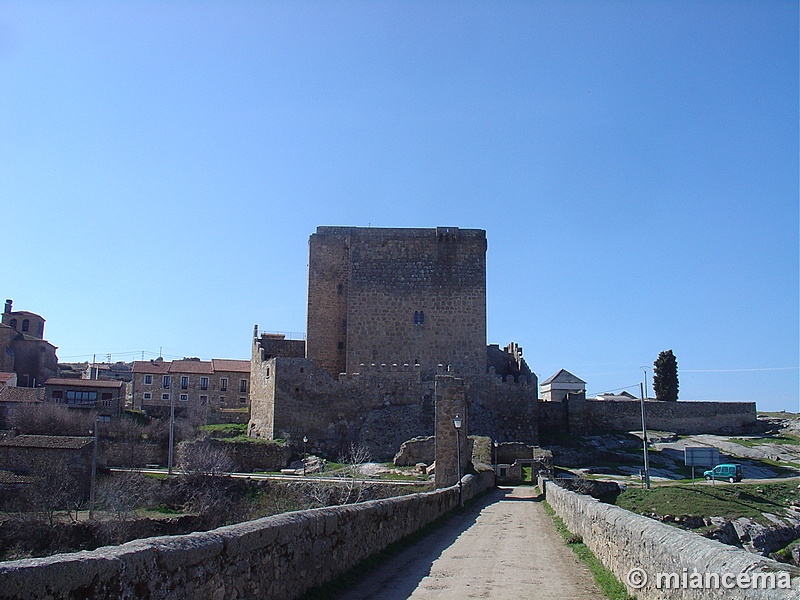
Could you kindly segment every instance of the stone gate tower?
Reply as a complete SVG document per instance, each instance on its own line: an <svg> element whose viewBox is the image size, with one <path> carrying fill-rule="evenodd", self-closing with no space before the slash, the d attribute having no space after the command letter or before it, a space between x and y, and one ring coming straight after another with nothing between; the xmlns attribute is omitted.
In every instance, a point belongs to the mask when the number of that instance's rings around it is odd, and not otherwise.
<svg viewBox="0 0 800 600"><path fill-rule="evenodd" d="M423 377L432 377L439 364L448 365L456 372L467 375L482 374L486 371L486 238L485 230L448 227L424 229L333 227L319 227L309 240L309 274L307 330L307 356L335 377L342 373L360 372L362 365L399 364L418 365Z"/></svg>

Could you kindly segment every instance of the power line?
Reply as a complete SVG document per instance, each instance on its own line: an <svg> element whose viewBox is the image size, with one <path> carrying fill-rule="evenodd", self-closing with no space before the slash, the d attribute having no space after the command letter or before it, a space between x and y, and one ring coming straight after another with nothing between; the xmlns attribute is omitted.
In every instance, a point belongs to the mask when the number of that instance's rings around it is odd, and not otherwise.
<svg viewBox="0 0 800 600"><path fill-rule="evenodd" d="M800 370L800 367L796 366L794 367L776 367L754 368L726 369L680 369L679 373L722 373L745 372L781 371Z"/></svg>

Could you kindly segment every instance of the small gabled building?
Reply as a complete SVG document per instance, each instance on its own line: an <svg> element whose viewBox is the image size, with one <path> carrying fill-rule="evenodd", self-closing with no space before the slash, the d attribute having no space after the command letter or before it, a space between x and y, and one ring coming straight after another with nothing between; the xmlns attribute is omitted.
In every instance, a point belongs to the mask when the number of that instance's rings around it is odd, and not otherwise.
<svg viewBox="0 0 800 600"><path fill-rule="evenodd" d="M541 391L542 401L547 402L562 402L570 395L574 394L581 395L585 398L585 390L586 382L564 369L561 369L556 373L541 383Z"/></svg>
<svg viewBox="0 0 800 600"><path fill-rule="evenodd" d="M610 393L605 393L595 396L595 400L613 401L617 401L638 400L638 398L632 394L624 390L618 394Z"/></svg>

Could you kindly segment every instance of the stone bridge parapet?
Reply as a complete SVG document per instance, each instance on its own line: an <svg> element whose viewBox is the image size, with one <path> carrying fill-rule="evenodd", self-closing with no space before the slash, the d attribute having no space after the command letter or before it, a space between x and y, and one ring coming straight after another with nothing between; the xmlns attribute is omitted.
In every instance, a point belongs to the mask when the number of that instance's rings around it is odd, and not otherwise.
<svg viewBox="0 0 800 600"><path fill-rule="evenodd" d="M546 499L571 532L581 536L588 547L617 578L639 599L687 599L695 600L716 599L724 597L752 600L797 600L800 596L800 569L701 536L628 511L619 507L603 503L591 497L569 491L548 480L540 479ZM760 585L754 587L752 581L764 581L790 581L790 589L770 589ZM634 570L633 581L640 584L642 571L647 574L647 582L640 589L629 585L628 575ZM734 583L740 573L750 582L747 586L737 586L733 589L722 585ZM690 576L696 572L702 575L702 587L692 586ZM705 573L734 576L722 580L715 588L713 574L706 580ZM658 574L675 574L671 581L666 577L661 577L661 588L657 587Z"/></svg>
<svg viewBox="0 0 800 600"><path fill-rule="evenodd" d="M188 535L156 537L134 541L118 546L49 557L0 563L0 600L12 600L93 598L148 599L207 598L212 600L265 597L277 600L290 600L333 580L365 559L424 527L458 506L458 487L454 486L434 491L349 505L292 512ZM494 473L465 476L463 483L464 498L470 498L494 485Z"/></svg>

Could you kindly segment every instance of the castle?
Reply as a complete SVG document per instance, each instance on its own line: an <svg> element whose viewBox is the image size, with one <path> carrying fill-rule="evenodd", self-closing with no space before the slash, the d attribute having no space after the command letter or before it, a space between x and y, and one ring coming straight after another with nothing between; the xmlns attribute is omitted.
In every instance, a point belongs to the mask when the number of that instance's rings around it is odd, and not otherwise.
<svg viewBox="0 0 800 600"><path fill-rule="evenodd" d="M565 402L541 402L538 398L538 380L522 357L522 348L512 342L502 349L497 345L486 345L486 231L451 227L401 228L319 227L309 240L309 274L306 342L254 330L251 360L251 412L247 435L269 439L308 440L308 450L336 455L354 443L368 447L374 458L391 457L406 439L434 434L435 404L456 378L463 392L470 434L484 435L501 442L539 443L539 429L589 434L594 430L634 429L639 413L639 401L587 401L584 396L570 394ZM679 406L652 406L654 426L682 432L701 427L712 430L740 429L755 420L755 404L682 402Z"/></svg>

